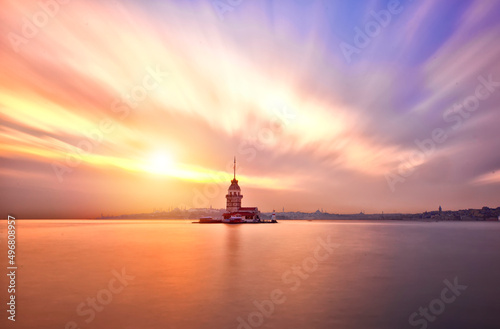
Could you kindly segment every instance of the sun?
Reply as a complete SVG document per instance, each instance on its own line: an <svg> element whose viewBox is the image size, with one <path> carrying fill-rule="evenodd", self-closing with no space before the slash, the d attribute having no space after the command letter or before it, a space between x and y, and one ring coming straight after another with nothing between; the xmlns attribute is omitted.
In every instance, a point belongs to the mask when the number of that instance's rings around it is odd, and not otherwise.
<svg viewBox="0 0 500 329"><path fill-rule="evenodd" d="M169 174L172 170L173 166L173 162L171 156L168 154L164 152L156 152L151 155L149 160L149 164L147 170L152 173L159 174Z"/></svg>

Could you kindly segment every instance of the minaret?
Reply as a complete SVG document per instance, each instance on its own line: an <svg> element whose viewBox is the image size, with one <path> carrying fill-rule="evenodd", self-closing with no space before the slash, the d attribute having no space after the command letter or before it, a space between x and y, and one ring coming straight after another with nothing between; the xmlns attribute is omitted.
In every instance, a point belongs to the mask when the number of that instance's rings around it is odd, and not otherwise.
<svg viewBox="0 0 500 329"><path fill-rule="evenodd" d="M241 207L241 200L243 197L241 194L241 190L238 184L238 180L236 180L235 175L236 161L234 156L233 173L233 179L230 186L228 190L228 194L226 196L227 202L226 207L226 211L231 212L237 212Z"/></svg>

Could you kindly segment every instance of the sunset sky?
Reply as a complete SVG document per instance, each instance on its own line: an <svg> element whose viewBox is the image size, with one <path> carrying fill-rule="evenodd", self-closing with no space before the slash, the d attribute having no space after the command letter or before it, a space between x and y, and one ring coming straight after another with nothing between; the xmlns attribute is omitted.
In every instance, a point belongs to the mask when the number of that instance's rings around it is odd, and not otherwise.
<svg viewBox="0 0 500 329"><path fill-rule="evenodd" d="M21 218L78 218L146 212L174 207L225 207L225 195L231 179L233 155L237 160L237 176L244 196L242 205L257 206L263 211L283 208L287 211L314 211L318 209L334 213L417 212L428 210L500 206L500 2L492 0L460 1L261 1L255 0L187 1L2 1L0 55L0 215L14 214Z"/></svg>

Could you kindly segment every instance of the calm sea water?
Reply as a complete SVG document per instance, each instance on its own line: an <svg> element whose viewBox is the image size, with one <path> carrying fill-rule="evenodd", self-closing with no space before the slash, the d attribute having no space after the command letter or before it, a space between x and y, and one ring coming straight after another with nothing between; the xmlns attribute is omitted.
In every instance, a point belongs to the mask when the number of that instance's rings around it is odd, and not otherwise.
<svg viewBox="0 0 500 329"><path fill-rule="evenodd" d="M38 328L248 328L500 328L500 223L450 223L440 222L422 223L341 221L282 221L276 225L227 225L223 224L195 225L188 221L149 221L19 220L17 224L17 313L15 326L7 318L6 312L2 309L1 327ZM6 225L2 220L2 264L6 264ZM4 274L0 280L2 304L5 309L7 280ZM418 313L420 308L429 308L428 319ZM454 291L447 286L459 285ZM408 320L415 311L412 324Z"/></svg>

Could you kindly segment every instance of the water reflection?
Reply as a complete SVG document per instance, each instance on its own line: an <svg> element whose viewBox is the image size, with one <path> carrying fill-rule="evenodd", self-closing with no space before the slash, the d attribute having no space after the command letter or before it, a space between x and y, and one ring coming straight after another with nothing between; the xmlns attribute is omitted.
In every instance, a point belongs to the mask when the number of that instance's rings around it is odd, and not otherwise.
<svg viewBox="0 0 500 329"><path fill-rule="evenodd" d="M171 221L139 222L131 221L93 224L73 221L39 222L26 221L19 224L19 290L18 299L23 311L16 324L21 328L63 328L69 320L76 320L81 328L103 329L111 327L130 328L237 328L237 317L244 318L256 310L253 302L267 300L274 289L282 289L288 300L277 306L272 316L267 317L260 328L365 328L408 328L408 316L423 305L428 305L442 290L443 280L458 277L470 287L457 302L450 305L434 324L438 327L465 328L469 327L494 328L497 320L494 310L500 309L498 282L500 267L498 260L500 226L486 223L396 223L286 222L275 225L197 225ZM111 270L124 268L136 278L121 293L113 296L113 301L88 325L75 311L78 304L105 288L112 276ZM317 267L295 292L282 278L283 273L312 255L318 237L325 239L329 235L341 246ZM5 317L0 320L1 328L6 326ZM4 287L6 278L1 278L0 282Z"/></svg>

